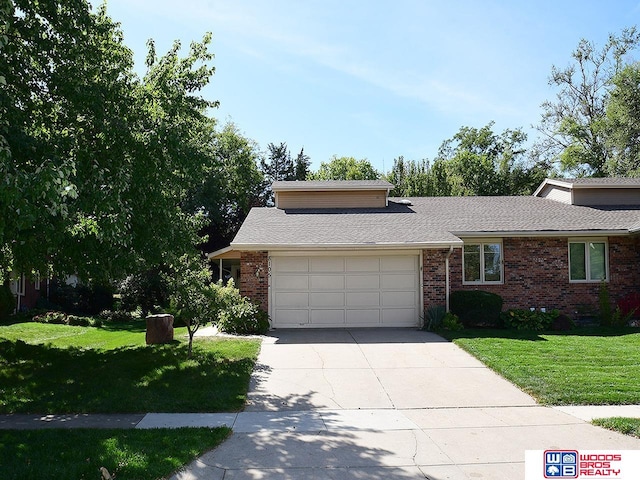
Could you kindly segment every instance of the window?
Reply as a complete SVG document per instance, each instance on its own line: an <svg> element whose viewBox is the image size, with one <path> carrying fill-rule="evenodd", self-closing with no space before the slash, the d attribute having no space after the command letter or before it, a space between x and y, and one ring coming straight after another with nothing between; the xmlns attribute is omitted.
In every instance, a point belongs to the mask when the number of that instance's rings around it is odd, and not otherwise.
<svg viewBox="0 0 640 480"><path fill-rule="evenodd" d="M463 283L502 283L502 244L499 242L481 242L465 244L463 250Z"/></svg>
<svg viewBox="0 0 640 480"><path fill-rule="evenodd" d="M575 282L599 282L604 280L608 280L608 250L606 240L594 239L590 240L569 240L569 269L570 281Z"/></svg>
<svg viewBox="0 0 640 480"><path fill-rule="evenodd" d="M40 273L38 270L35 274L34 278L34 282L35 290L38 291L40 290L41 278Z"/></svg>

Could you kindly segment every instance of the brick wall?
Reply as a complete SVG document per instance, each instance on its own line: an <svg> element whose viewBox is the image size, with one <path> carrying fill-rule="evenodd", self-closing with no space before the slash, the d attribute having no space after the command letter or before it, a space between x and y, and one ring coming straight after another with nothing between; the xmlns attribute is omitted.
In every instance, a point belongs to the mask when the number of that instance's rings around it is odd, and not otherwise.
<svg viewBox="0 0 640 480"><path fill-rule="evenodd" d="M462 285L462 249L455 249L450 259L450 271L451 291L476 289L498 293L504 300L504 309L513 308L537 308L558 309L572 317L581 304L598 307L599 283L569 283L568 248L568 238L564 238L503 238L504 262L504 285ZM612 302L632 291L637 291L640 287L640 239L636 237L609 237L609 291Z"/></svg>
<svg viewBox="0 0 640 480"><path fill-rule="evenodd" d="M422 277L424 293L424 308L440 305L444 306L446 303L446 283L445 260L450 249L441 249L431 250L423 250L423 268Z"/></svg>
<svg viewBox="0 0 640 480"><path fill-rule="evenodd" d="M240 253L241 257L240 262L240 285L239 287L241 294L248 297L259 304L263 310L268 311L268 255L267 251L251 252L244 251Z"/></svg>

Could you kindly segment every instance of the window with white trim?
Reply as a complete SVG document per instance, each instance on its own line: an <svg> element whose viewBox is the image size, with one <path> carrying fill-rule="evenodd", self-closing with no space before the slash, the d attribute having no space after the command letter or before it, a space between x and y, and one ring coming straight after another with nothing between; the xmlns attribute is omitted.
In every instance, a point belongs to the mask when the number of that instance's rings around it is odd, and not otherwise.
<svg viewBox="0 0 640 480"><path fill-rule="evenodd" d="M608 245L606 239L577 239L573 240L569 240L569 278L571 282L598 282L608 280Z"/></svg>
<svg viewBox="0 0 640 480"><path fill-rule="evenodd" d="M463 283L468 284L497 284L502 283L503 279L502 244L500 241L485 241L474 243L465 243L463 250Z"/></svg>
<svg viewBox="0 0 640 480"><path fill-rule="evenodd" d="M39 271L38 270L35 274L34 279L34 286L36 291L38 291L40 290L41 280L41 276Z"/></svg>

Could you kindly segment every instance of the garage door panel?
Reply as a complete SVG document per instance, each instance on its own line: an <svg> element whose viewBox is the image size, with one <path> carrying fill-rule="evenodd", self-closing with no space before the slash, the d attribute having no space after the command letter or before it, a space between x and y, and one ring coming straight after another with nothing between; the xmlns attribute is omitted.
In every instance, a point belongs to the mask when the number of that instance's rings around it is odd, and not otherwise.
<svg viewBox="0 0 640 480"><path fill-rule="evenodd" d="M361 257L346 257L346 267L347 271L352 272L378 272L380 269L380 261L379 257L374 257L365 256Z"/></svg>
<svg viewBox="0 0 640 480"><path fill-rule="evenodd" d="M306 257L280 257L276 264L277 266L275 271L279 273L282 272L309 272L309 259Z"/></svg>
<svg viewBox="0 0 640 480"><path fill-rule="evenodd" d="M374 306L378 307L380 304L380 292L348 292L346 296L346 305L350 307L358 306L359 307L369 307Z"/></svg>
<svg viewBox="0 0 640 480"><path fill-rule="evenodd" d="M306 275L276 275L273 281L273 287L278 290L305 290L305 291L309 289L309 277Z"/></svg>
<svg viewBox="0 0 640 480"><path fill-rule="evenodd" d="M375 326L380 324L380 309L359 309L357 310L347 310L347 321L346 323L350 325Z"/></svg>
<svg viewBox="0 0 640 480"><path fill-rule="evenodd" d="M312 257L310 260L310 272L343 272L345 268L344 258L340 257Z"/></svg>
<svg viewBox="0 0 640 480"><path fill-rule="evenodd" d="M381 277L381 288L384 290L415 290L416 284L416 274L383 274Z"/></svg>
<svg viewBox="0 0 640 480"><path fill-rule="evenodd" d="M336 326L345 324L345 311L342 309L315 309L311 311L310 322L314 325L327 325Z"/></svg>
<svg viewBox="0 0 640 480"><path fill-rule="evenodd" d="M309 310L305 309L295 310L297 309L277 309L275 312L275 316L278 320L278 326L296 326L305 325L309 324Z"/></svg>
<svg viewBox="0 0 640 480"><path fill-rule="evenodd" d="M382 306L388 307L390 306L397 307L408 306L413 306L415 303L415 292L382 292Z"/></svg>
<svg viewBox="0 0 640 480"><path fill-rule="evenodd" d="M346 280L346 288L350 290L365 289L380 289L380 277L377 275L361 275L347 275Z"/></svg>
<svg viewBox="0 0 640 480"><path fill-rule="evenodd" d="M342 292L311 292L310 295L310 307L343 307L345 303L345 294Z"/></svg>
<svg viewBox="0 0 640 480"><path fill-rule="evenodd" d="M381 258L381 271L386 272L403 272L401 271L415 272L416 268L416 264L417 258L412 256L386 256Z"/></svg>
<svg viewBox="0 0 640 480"><path fill-rule="evenodd" d="M344 275L310 275L310 289L315 291L316 290L343 290L345 287L345 279Z"/></svg>
<svg viewBox="0 0 640 480"><path fill-rule="evenodd" d="M416 326L415 309L409 308L405 308L403 309L386 309L382 310L382 326Z"/></svg>
<svg viewBox="0 0 640 480"><path fill-rule="evenodd" d="M275 298L275 303L277 307L308 307L309 303L309 294L305 292L306 293L288 292L284 292L282 293L276 293Z"/></svg>

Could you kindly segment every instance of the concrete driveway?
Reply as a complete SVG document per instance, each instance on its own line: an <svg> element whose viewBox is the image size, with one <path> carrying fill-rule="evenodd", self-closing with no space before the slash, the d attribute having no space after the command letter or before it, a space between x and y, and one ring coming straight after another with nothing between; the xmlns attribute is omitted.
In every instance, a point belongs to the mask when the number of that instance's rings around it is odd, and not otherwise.
<svg viewBox="0 0 640 480"><path fill-rule="evenodd" d="M264 340L256 369L251 381L248 406L235 420L232 436L220 447L204 455L175 479L386 479L428 478L433 480L454 479L525 479L525 450L566 449L640 449L640 441L596 427L566 413L536 405L535 401L454 345L433 334L409 329L355 329L351 330L289 330L273 332Z"/></svg>

